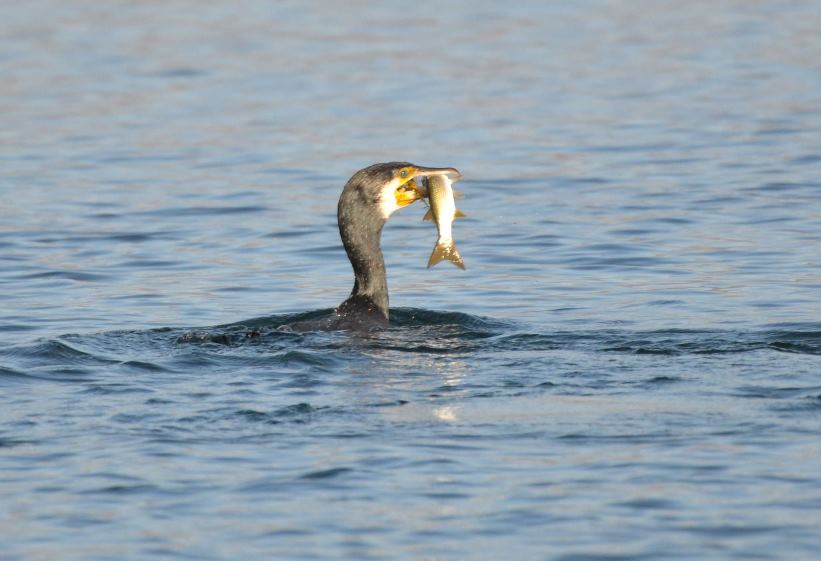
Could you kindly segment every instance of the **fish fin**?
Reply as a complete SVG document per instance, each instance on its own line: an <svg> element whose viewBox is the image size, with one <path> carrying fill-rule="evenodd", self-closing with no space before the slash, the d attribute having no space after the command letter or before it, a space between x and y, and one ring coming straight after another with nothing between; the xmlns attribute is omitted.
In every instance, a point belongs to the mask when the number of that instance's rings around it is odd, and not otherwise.
<svg viewBox="0 0 821 561"><path fill-rule="evenodd" d="M441 261L446 259L450 261L455 265L464 271L465 266L462 258L453 240L449 242L443 243L438 243L435 247L429 259L427 267L430 268Z"/></svg>
<svg viewBox="0 0 821 561"><path fill-rule="evenodd" d="M468 215L466 215L461 211L457 209L455 211L454 218L466 217Z"/></svg>
<svg viewBox="0 0 821 561"><path fill-rule="evenodd" d="M432 209L429 208L423 218L423 222L425 220L432 220L433 218L433 214Z"/></svg>

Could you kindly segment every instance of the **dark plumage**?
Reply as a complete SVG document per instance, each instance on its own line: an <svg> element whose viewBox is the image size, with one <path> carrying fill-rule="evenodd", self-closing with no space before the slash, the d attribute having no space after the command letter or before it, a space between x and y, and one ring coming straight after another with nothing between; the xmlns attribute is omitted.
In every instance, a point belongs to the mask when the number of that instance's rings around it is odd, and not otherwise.
<svg viewBox="0 0 821 561"><path fill-rule="evenodd" d="M364 329L387 326L389 317L389 300L385 266L380 243L382 229L392 212L423 197L413 180L417 176L453 174L459 176L459 172L453 168L427 168L404 162L391 162L372 165L356 172L345 185L338 203L338 225L343 244L354 271L354 285L350 296L337 309L332 322L335 329Z"/></svg>

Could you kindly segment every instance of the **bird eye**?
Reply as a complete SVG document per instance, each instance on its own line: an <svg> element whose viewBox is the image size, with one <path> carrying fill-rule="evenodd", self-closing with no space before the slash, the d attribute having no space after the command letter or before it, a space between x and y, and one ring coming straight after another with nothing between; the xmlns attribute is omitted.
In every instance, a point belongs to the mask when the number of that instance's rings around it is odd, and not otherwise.
<svg viewBox="0 0 821 561"><path fill-rule="evenodd" d="M407 177L408 173L409 172L405 169L404 169L400 171L400 177L403 178Z"/></svg>

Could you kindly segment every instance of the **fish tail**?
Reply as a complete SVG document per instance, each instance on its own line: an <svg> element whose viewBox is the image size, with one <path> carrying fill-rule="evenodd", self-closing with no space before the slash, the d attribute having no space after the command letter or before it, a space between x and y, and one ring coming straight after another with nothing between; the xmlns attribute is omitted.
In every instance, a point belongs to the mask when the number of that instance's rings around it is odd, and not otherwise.
<svg viewBox="0 0 821 561"><path fill-rule="evenodd" d="M428 262L427 268L430 268L441 261L447 259L463 270L466 269L462 258L453 240L449 240L451 241L439 243L435 246Z"/></svg>

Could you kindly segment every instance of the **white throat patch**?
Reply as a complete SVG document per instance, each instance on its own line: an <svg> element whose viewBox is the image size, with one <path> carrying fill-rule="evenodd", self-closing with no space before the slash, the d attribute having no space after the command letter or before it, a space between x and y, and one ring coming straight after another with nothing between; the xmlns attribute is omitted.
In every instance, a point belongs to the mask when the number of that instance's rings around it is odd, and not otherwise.
<svg viewBox="0 0 821 561"><path fill-rule="evenodd" d="M395 178L383 187L380 195L379 206L382 216L386 220L397 210L400 208L396 201L395 191L399 185L399 178Z"/></svg>

